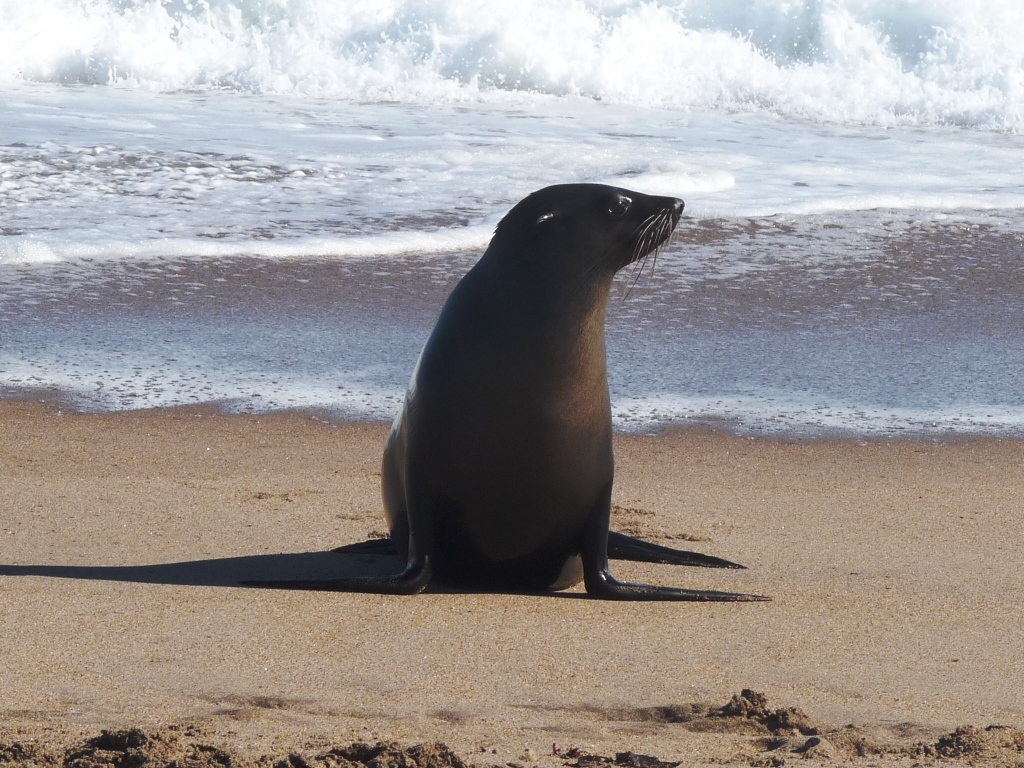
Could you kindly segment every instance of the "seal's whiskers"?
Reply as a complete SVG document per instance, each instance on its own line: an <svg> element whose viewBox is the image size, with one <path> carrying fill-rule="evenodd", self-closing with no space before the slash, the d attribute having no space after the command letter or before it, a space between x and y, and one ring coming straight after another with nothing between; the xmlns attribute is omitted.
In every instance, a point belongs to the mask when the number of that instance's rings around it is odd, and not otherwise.
<svg viewBox="0 0 1024 768"><path fill-rule="evenodd" d="M657 260L658 251L667 242L674 230L675 224L671 211L666 209L647 218L638 227L631 253L630 261L632 265L627 280L627 288L622 301L627 299L643 274L649 257L651 260L651 273L652 277Z"/></svg>

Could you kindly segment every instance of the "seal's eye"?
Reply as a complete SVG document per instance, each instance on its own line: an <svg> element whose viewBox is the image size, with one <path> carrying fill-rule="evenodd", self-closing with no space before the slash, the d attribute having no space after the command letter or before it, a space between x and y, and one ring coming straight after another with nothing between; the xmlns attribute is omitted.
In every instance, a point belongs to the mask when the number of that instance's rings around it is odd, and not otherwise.
<svg viewBox="0 0 1024 768"><path fill-rule="evenodd" d="M539 216L536 222L537 225L541 224L554 218L554 213L549 212L543 214Z"/></svg>
<svg viewBox="0 0 1024 768"><path fill-rule="evenodd" d="M626 214L632 204L632 200L630 198L620 194L611 200L608 210L611 215L616 217L620 217Z"/></svg>

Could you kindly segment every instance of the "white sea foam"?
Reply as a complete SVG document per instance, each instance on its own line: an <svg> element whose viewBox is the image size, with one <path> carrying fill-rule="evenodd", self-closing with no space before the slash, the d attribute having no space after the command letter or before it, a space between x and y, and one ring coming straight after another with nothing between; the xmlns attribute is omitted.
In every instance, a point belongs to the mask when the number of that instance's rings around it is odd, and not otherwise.
<svg viewBox="0 0 1024 768"><path fill-rule="evenodd" d="M24 248L44 248L57 259L256 255L279 259L297 255L349 256L481 250L496 222L516 200L549 183L599 181L687 200L686 216L705 219L803 215L888 208L927 212L1012 211L1024 208L1024 180L1018 172L1024 136L935 126L926 128L823 125L762 114L690 113L582 102L535 105L529 111L505 106L454 107L336 102L224 92L156 94L112 88L67 88L25 84L0 96L0 263L40 261Z"/></svg>
<svg viewBox="0 0 1024 768"><path fill-rule="evenodd" d="M211 258L256 257L271 259L285 259L319 257L374 258L414 254L439 254L482 251L489 242L494 226L481 225L428 232L415 231L337 238L299 238L292 241L224 241L163 238L140 242L124 241L105 241L100 244L67 243L51 246L26 238L9 237L0 240L0 265L21 265L46 264L69 260L116 261L139 259L154 259L172 256L176 258Z"/></svg>
<svg viewBox="0 0 1024 768"><path fill-rule="evenodd" d="M0 240L0 265L27 265L53 263L61 261L61 257L54 253L52 249L43 243L37 242L30 239L18 238L5 238Z"/></svg>
<svg viewBox="0 0 1024 768"><path fill-rule="evenodd" d="M580 97L614 103L689 109L763 109L784 115L839 122L954 124L1013 130L1024 128L1024 62L1019 51L1024 32L1024 7L1016 0L597 0L555 4L533 0L481 4L472 0L399 0L364 2L259 0L0 0L0 82L111 84L152 90L213 89L424 103L477 101L520 102L541 96Z"/></svg>
<svg viewBox="0 0 1024 768"><path fill-rule="evenodd" d="M90 356L87 351L76 355L73 367L58 359L35 358L31 364L7 360L0 385L17 392L43 387L60 391L62 399L85 411L128 410L214 403L231 412L265 412L285 409L322 411L345 419L389 420L400 410L404 388L394 385L394 370L331 371L314 375L283 369L255 370L247 365L201 365L170 363L164 358L135 353L125 362L108 356ZM618 396L612 399L613 425L621 432L649 431L670 426L702 424L724 427L742 434L770 435L891 437L900 435L938 438L974 434L1014 437L1024 436L1024 407L964 402L952 407L920 408L879 406L875 404L809 398L790 393L769 392L735 396L693 396L673 394Z"/></svg>
<svg viewBox="0 0 1024 768"><path fill-rule="evenodd" d="M930 408L884 407L872 404L830 400L824 403L792 394L760 393L746 396L696 397L680 395L657 395L616 398L612 404L614 425L624 431L643 431L671 425L690 424L719 425L742 433L764 435L842 436L855 435L892 437L901 435L924 436L937 438L966 434L1020 437L1024 432L1024 408L980 403L958 403L956 407Z"/></svg>
<svg viewBox="0 0 1024 768"><path fill-rule="evenodd" d="M611 177L600 180L607 184L626 186L648 194L687 197L725 192L734 188L736 184L735 176L728 171L719 169L703 169L681 162L662 163L650 170L629 176L627 180L620 177Z"/></svg>

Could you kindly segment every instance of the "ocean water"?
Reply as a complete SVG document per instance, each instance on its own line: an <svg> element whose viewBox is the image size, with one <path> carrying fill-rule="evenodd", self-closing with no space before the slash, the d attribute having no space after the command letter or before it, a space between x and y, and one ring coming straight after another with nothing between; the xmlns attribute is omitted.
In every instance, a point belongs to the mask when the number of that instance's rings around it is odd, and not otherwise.
<svg viewBox="0 0 1024 768"><path fill-rule="evenodd" d="M1024 6L1015 1L823 0L519 3L220 0L0 0L0 396L36 394L95 411L214 402L228 410L313 409L345 418L390 419L399 406L412 365L449 290L485 248L495 224L519 198L552 182L597 181L686 199L684 218L652 271L619 278L608 317L609 374L616 426L643 430L669 423L711 422L742 433L790 435L1024 435L1024 55Z"/></svg>

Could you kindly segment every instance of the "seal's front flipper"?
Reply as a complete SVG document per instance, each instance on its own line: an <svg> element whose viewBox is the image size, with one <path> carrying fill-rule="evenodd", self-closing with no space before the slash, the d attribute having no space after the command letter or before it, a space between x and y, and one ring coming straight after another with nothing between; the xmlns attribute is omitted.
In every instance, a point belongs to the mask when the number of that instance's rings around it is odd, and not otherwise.
<svg viewBox="0 0 1024 768"><path fill-rule="evenodd" d="M587 586L587 593L605 600L675 600L689 602L738 602L745 603L770 601L772 598L759 595L746 595L736 592L718 592L714 590L685 590L674 587L658 587L648 584L633 584L617 581L606 568L592 573L584 564L584 580Z"/></svg>
<svg viewBox="0 0 1024 768"><path fill-rule="evenodd" d="M666 547L640 540L615 531L608 531L608 557L612 559L678 565L720 568L744 569L745 566L713 556Z"/></svg>
<svg viewBox="0 0 1024 768"><path fill-rule="evenodd" d="M695 590L622 582L615 579L607 569L592 574L584 565L585 584L588 594L604 599L666 601L731 602L771 601L771 598L758 595L707 590Z"/></svg>
<svg viewBox="0 0 1024 768"><path fill-rule="evenodd" d="M351 592L410 595L422 592L430 581L433 570L433 562L431 557L425 556L417 561L409 563L401 574L394 576L354 576L336 579L316 580L252 580L239 582L245 586L264 588L323 591Z"/></svg>
<svg viewBox="0 0 1024 768"><path fill-rule="evenodd" d="M620 582L611 575L608 565L609 548L612 537L609 530L611 489L610 484L595 505L586 526L581 554L584 574L584 581L588 594L605 599L630 600L742 602L771 600L765 596L715 591L695 590ZM616 540L622 534L615 534ZM622 536L626 541L631 538Z"/></svg>

